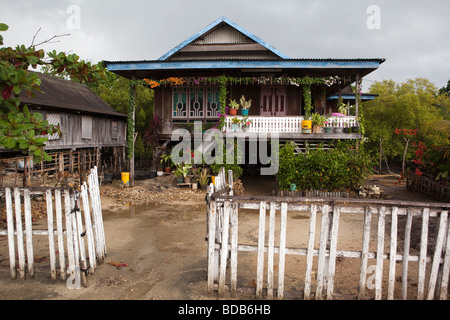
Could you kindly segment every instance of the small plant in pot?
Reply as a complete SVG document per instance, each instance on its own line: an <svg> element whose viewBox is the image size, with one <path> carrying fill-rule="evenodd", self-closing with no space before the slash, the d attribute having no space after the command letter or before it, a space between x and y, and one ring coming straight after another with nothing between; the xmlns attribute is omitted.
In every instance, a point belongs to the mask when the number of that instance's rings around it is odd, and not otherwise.
<svg viewBox="0 0 450 320"><path fill-rule="evenodd" d="M239 128L239 124L241 123L240 119L236 117L233 117L231 120L231 126L232 132L238 132Z"/></svg>
<svg viewBox="0 0 450 320"><path fill-rule="evenodd" d="M164 169L166 173L170 173L172 169L171 167L172 163L171 158L171 154L165 154L161 156L161 165L165 165Z"/></svg>
<svg viewBox="0 0 450 320"><path fill-rule="evenodd" d="M188 177L189 174L192 167L192 165L183 163L177 165L176 175L177 177L180 176L183 178L184 183L190 183L190 177Z"/></svg>
<svg viewBox="0 0 450 320"><path fill-rule="evenodd" d="M238 104L235 100L231 100L230 98L230 111L229 109L230 115L237 115L237 110L239 107L239 102Z"/></svg>
<svg viewBox="0 0 450 320"><path fill-rule="evenodd" d="M325 116L321 115L318 113L314 113L311 115L311 119L313 127L313 132L316 133L321 133L321 132L326 120Z"/></svg>
<svg viewBox="0 0 450 320"><path fill-rule="evenodd" d="M198 179L201 189L205 189L208 183L209 178L208 175L208 168L199 168L200 174Z"/></svg>
<svg viewBox="0 0 450 320"><path fill-rule="evenodd" d="M249 108L251 107L252 99L246 100L244 95L242 95L240 99L240 104L242 108L241 113L244 116L248 116Z"/></svg>

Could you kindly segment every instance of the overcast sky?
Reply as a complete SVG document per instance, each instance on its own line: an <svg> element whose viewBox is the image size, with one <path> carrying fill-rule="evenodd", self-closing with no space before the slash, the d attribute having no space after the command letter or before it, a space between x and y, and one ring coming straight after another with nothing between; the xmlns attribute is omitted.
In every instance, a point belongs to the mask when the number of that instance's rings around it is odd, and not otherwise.
<svg viewBox="0 0 450 320"><path fill-rule="evenodd" d="M76 53L83 59L96 63L101 60L151 60L156 59L221 16L225 16L292 58L387 58L378 70L365 77L362 88L367 90L372 82L390 78L399 83L418 77L427 78L439 88L445 85L450 78L450 0L444 0L276 0L166 0L162 1L148 0L37 0L33 1L15 0L0 0L0 21L9 25L9 30L3 36L6 47L21 44L30 45L37 30L41 29L36 38L35 44L55 35L71 34L60 38L58 43L45 44L41 47L47 51L54 50Z"/></svg>

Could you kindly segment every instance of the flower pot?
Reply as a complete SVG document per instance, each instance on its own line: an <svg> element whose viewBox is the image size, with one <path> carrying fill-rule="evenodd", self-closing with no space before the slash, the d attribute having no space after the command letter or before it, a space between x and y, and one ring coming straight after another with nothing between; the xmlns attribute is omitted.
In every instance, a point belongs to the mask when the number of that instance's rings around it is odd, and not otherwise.
<svg viewBox="0 0 450 320"><path fill-rule="evenodd" d="M310 120L302 120L301 125L302 129L302 133L311 133L312 123L312 121Z"/></svg>
<svg viewBox="0 0 450 320"><path fill-rule="evenodd" d="M241 115L244 116L248 116L249 112L249 110L247 109L241 109Z"/></svg>
<svg viewBox="0 0 450 320"><path fill-rule="evenodd" d="M313 125L313 133L320 133L322 132L322 128L321 126Z"/></svg>
<svg viewBox="0 0 450 320"><path fill-rule="evenodd" d="M247 126L243 126L242 128L243 132L247 132L249 129L249 127Z"/></svg>
<svg viewBox="0 0 450 320"><path fill-rule="evenodd" d="M230 115L237 115L237 109L231 108L229 109Z"/></svg>
<svg viewBox="0 0 450 320"><path fill-rule="evenodd" d="M162 171L157 171L157 176L163 176L164 174L164 172Z"/></svg>
<svg viewBox="0 0 450 320"><path fill-rule="evenodd" d="M192 183L192 189L195 190L198 188L198 184L196 183Z"/></svg>
<svg viewBox="0 0 450 320"><path fill-rule="evenodd" d="M183 177L176 177L176 181L178 185L179 184L183 183L184 179Z"/></svg>
<svg viewBox="0 0 450 320"><path fill-rule="evenodd" d="M334 127L334 132L337 133L342 133L343 132L343 128L341 127L336 127L335 129Z"/></svg>
<svg viewBox="0 0 450 320"><path fill-rule="evenodd" d="M190 183L190 177L184 177L184 183Z"/></svg>
<svg viewBox="0 0 450 320"><path fill-rule="evenodd" d="M351 128L351 132L356 133L360 132L359 131L359 126L354 126L352 127Z"/></svg>
<svg viewBox="0 0 450 320"><path fill-rule="evenodd" d="M290 191L296 191L296 185L297 184L294 183L290 184Z"/></svg>
<svg viewBox="0 0 450 320"><path fill-rule="evenodd" d="M238 124L233 124L232 122L231 126L232 132L238 132L239 126Z"/></svg>
<svg viewBox="0 0 450 320"><path fill-rule="evenodd" d="M171 171L171 167L165 167L165 171L166 173L170 173Z"/></svg>
<svg viewBox="0 0 450 320"><path fill-rule="evenodd" d="M157 176L157 172L155 171L151 171L149 177L150 178L155 178Z"/></svg>
<svg viewBox="0 0 450 320"><path fill-rule="evenodd" d="M350 133L350 128L346 127L344 129L343 127L343 132L346 133Z"/></svg>
<svg viewBox="0 0 450 320"><path fill-rule="evenodd" d="M333 128L331 127L324 127L323 129L324 133L332 133L333 132Z"/></svg>

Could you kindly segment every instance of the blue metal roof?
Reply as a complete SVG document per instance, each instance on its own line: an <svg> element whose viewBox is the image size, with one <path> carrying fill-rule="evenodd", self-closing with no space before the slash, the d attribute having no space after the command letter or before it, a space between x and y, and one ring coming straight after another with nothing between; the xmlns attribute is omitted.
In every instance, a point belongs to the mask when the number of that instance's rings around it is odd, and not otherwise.
<svg viewBox="0 0 450 320"><path fill-rule="evenodd" d="M385 60L381 59L291 59L287 60L205 60L199 61L195 60L191 61L161 61L157 60L151 61L124 61L106 62L109 71L132 70L162 70L197 69L242 69L246 68L257 69L271 69L275 68L292 69L345 69L349 68L356 69L376 69Z"/></svg>
<svg viewBox="0 0 450 320"><path fill-rule="evenodd" d="M266 48L273 53L283 59L289 59L289 57L250 32L232 21L225 17L221 17L204 28L184 41L162 56L157 60L162 61L166 60L172 56L177 52L186 46L205 34L220 24L225 23L234 28L248 37L259 44Z"/></svg>

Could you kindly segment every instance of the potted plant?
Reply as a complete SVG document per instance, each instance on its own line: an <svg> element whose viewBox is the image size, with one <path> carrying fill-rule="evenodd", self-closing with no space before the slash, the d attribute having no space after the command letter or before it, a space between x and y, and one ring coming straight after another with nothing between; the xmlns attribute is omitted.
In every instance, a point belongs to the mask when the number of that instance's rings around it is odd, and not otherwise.
<svg viewBox="0 0 450 320"><path fill-rule="evenodd" d="M252 124L252 120L248 119L248 117L244 117L241 121L242 124L242 128L244 132L247 132L248 131L251 124Z"/></svg>
<svg viewBox="0 0 450 320"><path fill-rule="evenodd" d="M190 183L190 177L188 177L188 175L192 167L192 165L188 164L183 164L181 167L181 172L183 176L184 180L184 183Z"/></svg>
<svg viewBox="0 0 450 320"><path fill-rule="evenodd" d="M332 121L331 117L327 117L325 122L324 124L325 126L323 127L324 133L331 133L333 132Z"/></svg>
<svg viewBox="0 0 450 320"><path fill-rule="evenodd" d="M239 123L242 121L238 118L237 117L233 117L231 121L231 126L232 132L238 132L239 127Z"/></svg>
<svg viewBox="0 0 450 320"><path fill-rule="evenodd" d="M174 173L174 174L177 184L179 184L183 183L184 179L183 177L183 173L181 168L182 167L177 165L177 167Z"/></svg>
<svg viewBox="0 0 450 320"><path fill-rule="evenodd" d="M326 120L325 116L321 115L320 114L316 112L311 115L311 119L313 127L313 132L316 133L321 133L323 127Z"/></svg>
<svg viewBox="0 0 450 320"><path fill-rule="evenodd" d="M250 99L246 101L244 95L242 95L240 99L240 104L242 108L241 113L241 115L246 116L247 116L249 111L248 109L251 107L252 99Z"/></svg>
<svg viewBox="0 0 450 320"><path fill-rule="evenodd" d="M311 115L312 105L311 90L311 86L306 84L303 88L304 106L305 114L304 118L301 122L301 126L302 132L307 134L311 133L312 123L311 118L310 120Z"/></svg>
<svg viewBox="0 0 450 320"><path fill-rule="evenodd" d="M234 100L231 100L230 98L230 111L229 109L230 115L237 115L237 109L239 108L239 104Z"/></svg>
<svg viewBox="0 0 450 320"><path fill-rule="evenodd" d="M164 169L166 173L170 173L172 168L171 167L172 162L171 161L171 154L165 154L161 156L161 164L165 164L165 169Z"/></svg>
<svg viewBox="0 0 450 320"><path fill-rule="evenodd" d="M198 181L199 181L200 186L202 190L205 189L208 183L209 178L208 175L208 168L203 168L199 169L200 173Z"/></svg>

